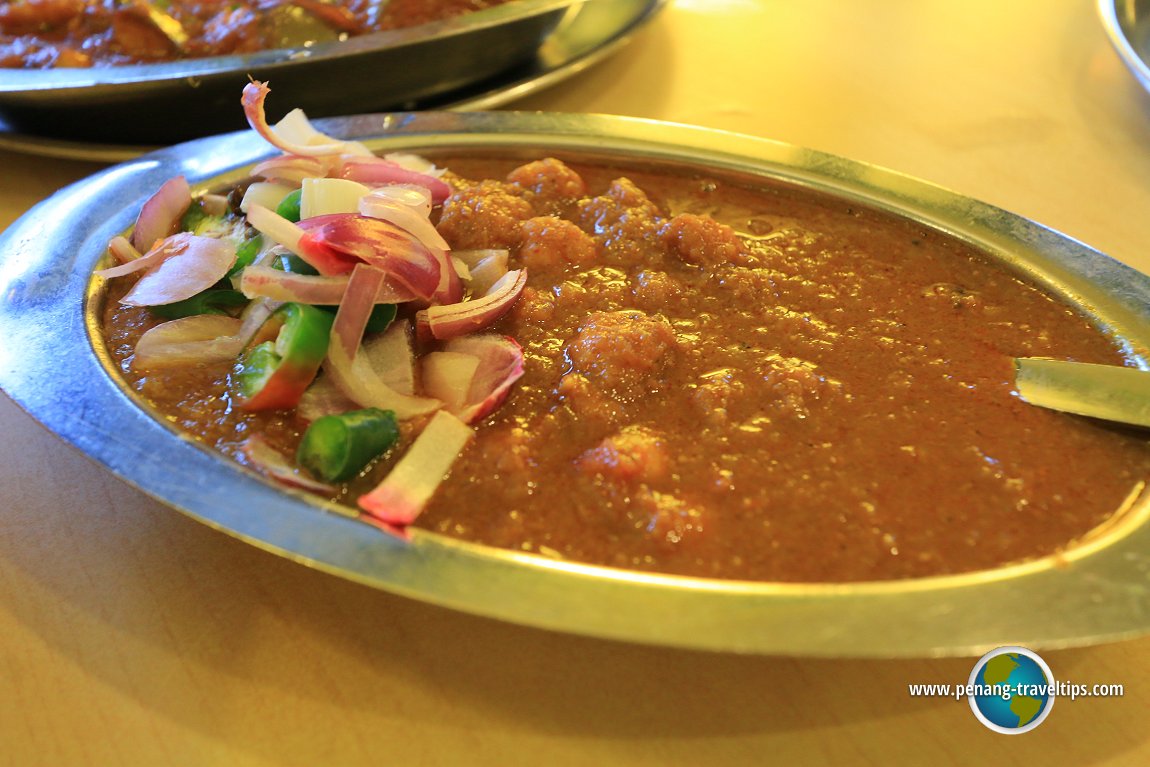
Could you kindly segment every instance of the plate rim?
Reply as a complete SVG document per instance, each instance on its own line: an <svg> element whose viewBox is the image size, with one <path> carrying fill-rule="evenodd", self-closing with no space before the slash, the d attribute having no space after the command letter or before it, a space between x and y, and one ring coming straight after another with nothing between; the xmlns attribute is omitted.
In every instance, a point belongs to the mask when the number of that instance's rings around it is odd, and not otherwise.
<svg viewBox="0 0 1150 767"><path fill-rule="evenodd" d="M346 40L301 47L264 50L246 54L232 54L153 63L78 68L28 69L4 69L5 77L0 79L0 101L19 94L68 93L94 87L131 87L194 79L206 81L218 76L253 69L280 71L285 67L294 67L327 60L359 56L390 50L398 50L436 40L446 39L543 15L594 0L520 0L449 18L408 27L379 31L351 37Z"/></svg>
<svg viewBox="0 0 1150 767"><path fill-rule="evenodd" d="M1123 9L1129 9L1130 14L1137 14L1137 0L1097 0L1097 10L1101 18L1103 27L1111 44L1125 65L1145 89L1150 90L1150 61L1135 46L1129 30L1137 20L1123 20Z"/></svg>
<svg viewBox="0 0 1150 767"><path fill-rule="evenodd" d="M557 48L561 49L585 8L575 8L576 16L563 21L540 47L532 61L496 78L423 100L405 107L409 111L424 109L435 111L485 111L500 107L552 87L595 66L625 47L640 30L654 20L669 4L671 0L624 0L632 6L617 25L602 29L603 35L565 57L551 52ZM0 149L38 156L111 163L124 162L157 150L162 146L124 145L36 136L11 130L0 114ZM585 0L584 5L604 0Z"/></svg>

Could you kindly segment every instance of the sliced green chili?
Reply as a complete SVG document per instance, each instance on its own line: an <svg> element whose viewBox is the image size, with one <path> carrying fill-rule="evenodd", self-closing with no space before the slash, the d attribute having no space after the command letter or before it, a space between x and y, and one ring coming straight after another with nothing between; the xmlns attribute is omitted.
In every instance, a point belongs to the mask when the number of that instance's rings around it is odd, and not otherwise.
<svg viewBox="0 0 1150 767"><path fill-rule="evenodd" d="M290 253L282 253L273 261L273 268L277 268L290 273L304 275L318 275L320 272L297 255Z"/></svg>
<svg viewBox="0 0 1150 767"><path fill-rule="evenodd" d="M313 306L299 303L286 303L274 312L256 334L252 344L239 358L233 380L238 406L248 410L276 409L294 407L315 377L327 351L333 316Z"/></svg>
<svg viewBox="0 0 1150 767"><path fill-rule="evenodd" d="M313 421L306 431L297 451L297 462L324 482L343 482L351 479L398 440L399 428L394 412L371 408L334 415L323 416Z"/></svg>
<svg viewBox="0 0 1150 767"><path fill-rule="evenodd" d="M194 232L209 215L204 209L202 201L197 199L190 205L181 218L179 226L181 231Z"/></svg>
<svg viewBox="0 0 1150 767"><path fill-rule="evenodd" d="M206 290L187 299L173 303L151 307L151 311L158 316L168 319L173 319L202 314L233 314L230 310L237 309L247 304L249 299L240 292L235 290L214 288Z"/></svg>
<svg viewBox="0 0 1150 767"><path fill-rule="evenodd" d="M263 248L263 240L261 235L257 234L239 244L236 251L236 259L232 267L228 272L226 276L230 278L240 273L241 271L252 263Z"/></svg>
<svg viewBox="0 0 1150 767"><path fill-rule="evenodd" d="M397 306L393 304L376 304L373 308L370 314L365 328L365 332L372 333L378 333L387 329L394 320L397 314Z"/></svg>
<svg viewBox="0 0 1150 767"><path fill-rule="evenodd" d="M282 217L293 222L299 222L301 215L300 209L301 203L302 189L296 189L286 195L277 206L275 212Z"/></svg>

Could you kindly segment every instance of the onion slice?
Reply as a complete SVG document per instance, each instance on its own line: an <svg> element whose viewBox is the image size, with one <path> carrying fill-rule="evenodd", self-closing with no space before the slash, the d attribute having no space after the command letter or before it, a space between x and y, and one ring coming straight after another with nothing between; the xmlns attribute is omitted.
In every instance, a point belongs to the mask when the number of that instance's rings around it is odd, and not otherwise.
<svg viewBox="0 0 1150 767"><path fill-rule="evenodd" d="M274 128L267 123L264 103L270 90L266 83L253 80L244 87L241 100L248 123L257 133L274 146L289 154L301 156L349 155L371 156L371 152L358 142L343 141L323 134L314 128L300 109L291 110Z"/></svg>
<svg viewBox="0 0 1150 767"><path fill-rule="evenodd" d="M358 260L378 268L422 299L429 300L438 293L445 259L437 259L435 254L409 233L391 223L357 214L337 214L312 219L297 246L304 250L327 250L347 259Z"/></svg>
<svg viewBox="0 0 1150 767"><path fill-rule="evenodd" d="M210 287L223 278L235 261L236 253L234 245L229 241L181 233L164 240L161 248L171 252L144 275L120 301L126 305L143 306L163 305L186 299Z"/></svg>
<svg viewBox="0 0 1150 767"><path fill-rule="evenodd" d="M475 264L470 270L468 282L473 294L483 295L489 292L495 284L507 274L509 253L504 250L495 251Z"/></svg>
<svg viewBox="0 0 1150 767"><path fill-rule="evenodd" d="M176 232L181 219L192 203L190 187L185 177L181 175L168 180L143 204L130 237L130 242L138 251L145 252L154 248L157 241L165 239Z"/></svg>
<svg viewBox="0 0 1150 767"><path fill-rule="evenodd" d="M420 240L426 247L447 251L452 249L421 209L405 203L395 192L397 187L389 186L370 191L359 200L358 212L366 216L387 221L409 232Z"/></svg>
<svg viewBox="0 0 1150 767"><path fill-rule="evenodd" d="M358 355L361 340L377 293L386 276L379 269L360 263L353 272L333 324L324 369L344 395L363 407L374 407L395 412L396 417L402 420L434 411L442 406L438 400L411 396L400 393L383 383L364 355Z"/></svg>
<svg viewBox="0 0 1150 767"><path fill-rule="evenodd" d="M410 396L414 394L414 366L410 322L394 322L384 333L364 341L352 364L353 374L359 376L370 375L373 370L380 381L395 393ZM332 375L320 375L304 394L297 409L297 415L306 421L311 421L324 415L346 412L362 407L349 397L337 386ZM370 370L364 373L364 361L368 363Z"/></svg>
<svg viewBox="0 0 1150 767"><path fill-rule="evenodd" d="M467 396L479 366L480 359L474 355L453 351L444 350L430 352L421 358L421 378L424 389L428 394L443 401L445 410L457 415L467 404Z"/></svg>
<svg viewBox="0 0 1150 767"><path fill-rule="evenodd" d="M243 349L244 343L238 336L242 323L240 319L223 315L201 314L181 318L158 324L147 331L137 340L131 365L136 369L147 370L201 363L221 362L235 359Z"/></svg>
<svg viewBox="0 0 1150 767"><path fill-rule="evenodd" d="M326 276L350 273L358 261L334 250L308 236L308 231L260 204L251 204L246 212L248 223L273 241L304 260L321 274Z"/></svg>
<svg viewBox="0 0 1150 767"><path fill-rule="evenodd" d="M418 313L417 320L424 326L431 337L440 340L450 340L489 327L509 310L521 293L526 284L526 269L508 271L491 289L484 297L464 302L439 306L432 306Z"/></svg>
<svg viewBox="0 0 1150 767"><path fill-rule="evenodd" d="M301 220L327 215L354 213L359 212L360 199L369 194L371 189L363 184L345 179L329 178L307 178L301 182L300 213Z"/></svg>
<svg viewBox="0 0 1150 767"><path fill-rule="evenodd" d="M407 395L415 395L415 359L413 347L413 333L410 321L401 320L392 323L385 332L375 337L364 341L360 351L383 383L396 392Z"/></svg>
<svg viewBox="0 0 1150 767"><path fill-rule="evenodd" d="M106 279L111 279L139 271L144 271L155 268L162 262L176 253L177 249L166 245L167 241L160 241L157 246L147 253L119 263L115 266L96 270L94 274ZM113 256L118 260L122 256L136 252L130 243L125 244L124 238L114 238L109 244L109 249L119 249L120 254Z"/></svg>
<svg viewBox="0 0 1150 767"><path fill-rule="evenodd" d="M295 412L297 417L309 423L323 416L343 413L360 408L357 404L346 396L336 385L330 375L320 375L308 388L301 397Z"/></svg>
<svg viewBox="0 0 1150 767"><path fill-rule="evenodd" d="M358 506L376 520L403 530L420 515L462 451L474 437L475 433L467 424L445 411L438 411L403 456L378 486L358 499Z"/></svg>
<svg viewBox="0 0 1150 767"><path fill-rule="evenodd" d="M298 187L305 178L324 177L328 172L329 168L322 158L301 156L290 154L284 154L261 162L252 168L251 175L255 177L292 185Z"/></svg>
<svg viewBox="0 0 1150 767"><path fill-rule="evenodd" d="M452 192L450 185L441 179L423 172L408 169L386 158L374 157L346 157L339 168L333 172L338 177L373 185L396 184L412 184L428 189L434 203L442 203Z"/></svg>
<svg viewBox="0 0 1150 767"><path fill-rule="evenodd" d="M332 276L296 274L266 266L254 265L245 268L241 274L239 288L248 298L263 297L281 301L307 303L315 305L337 305L341 303L350 278L345 275ZM411 291L384 280L373 303L397 304L413 301L416 297Z"/></svg>
<svg viewBox="0 0 1150 767"><path fill-rule="evenodd" d="M502 256L505 261L509 256L509 250L500 248L492 248L490 249L474 249L454 250L452 255L464 262L469 269L475 269L484 261L494 257Z"/></svg>
<svg viewBox="0 0 1150 767"><path fill-rule="evenodd" d="M281 483L322 495L334 495L336 488L331 485L316 480L270 445L260 435L253 435L244 440L240 445L241 451L248 465Z"/></svg>
<svg viewBox="0 0 1150 767"><path fill-rule="evenodd" d="M455 414L466 423L475 423L490 414L504 402L512 386L524 373L524 356L521 346L511 337L492 334L483 334L455 339L444 346L445 352L470 355L478 359L478 364L469 384L464 403Z"/></svg>
<svg viewBox="0 0 1150 767"><path fill-rule="evenodd" d="M237 335L244 346L248 344L272 314L278 309L282 302L264 298L258 298L249 303L241 314L240 319L242 323Z"/></svg>
<svg viewBox="0 0 1150 767"><path fill-rule="evenodd" d="M458 273L448 256L450 246L429 220L430 205L424 206L423 201L430 203L430 199L424 198L411 199L412 204L407 204L413 190L409 185L390 185L373 190L359 199L358 209L361 214L393 224L414 236L433 256L439 265L440 277L431 300L436 303L447 304L458 302L463 296L462 284Z"/></svg>
<svg viewBox="0 0 1150 767"><path fill-rule="evenodd" d="M126 264L140 259L142 255L131 243L129 239L123 236L115 236L109 243L108 249L114 260L120 265Z"/></svg>
<svg viewBox="0 0 1150 767"><path fill-rule="evenodd" d="M275 210L285 197L297 187L281 182L264 181L251 183L245 191L239 206L240 211L246 214L253 205L259 205L270 210Z"/></svg>

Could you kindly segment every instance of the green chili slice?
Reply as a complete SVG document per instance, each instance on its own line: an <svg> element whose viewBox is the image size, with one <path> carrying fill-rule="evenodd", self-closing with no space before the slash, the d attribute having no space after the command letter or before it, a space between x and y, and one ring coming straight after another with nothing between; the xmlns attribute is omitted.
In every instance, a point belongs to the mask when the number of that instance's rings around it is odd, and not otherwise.
<svg viewBox="0 0 1150 767"><path fill-rule="evenodd" d="M296 189L286 195L278 205L275 211L278 215L290 221L298 223L301 217L301 212L300 212L302 189Z"/></svg>
<svg viewBox="0 0 1150 767"><path fill-rule="evenodd" d="M319 479L326 482L343 482L351 479L394 444L400 435L395 412L369 408L340 414L324 416L313 421L306 431L297 450L297 462Z"/></svg>
<svg viewBox="0 0 1150 767"><path fill-rule="evenodd" d="M246 305L249 299L240 292L235 290L214 288L206 290L187 299L163 305L157 305L149 308L155 315L168 319L175 319L202 314L233 314L228 310L233 310Z"/></svg>
<svg viewBox="0 0 1150 767"><path fill-rule="evenodd" d="M253 345L242 354L233 377L233 382L239 405L245 409L256 410L294 407L314 379L327 352L333 316L313 306L299 303L286 303L273 313L256 334Z"/></svg>

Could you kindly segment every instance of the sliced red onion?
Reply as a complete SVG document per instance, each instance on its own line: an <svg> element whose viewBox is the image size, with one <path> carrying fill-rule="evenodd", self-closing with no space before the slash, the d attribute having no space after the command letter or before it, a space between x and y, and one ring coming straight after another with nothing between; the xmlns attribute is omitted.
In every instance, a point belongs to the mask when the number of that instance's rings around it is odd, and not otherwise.
<svg viewBox="0 0 1150 767"><path fill-rule="evenodd" d="M349 281L348 275L325 276L319 275L301 275L266 266L255 265L244 268L240 278L239 289L248 298L261 297L288 302L297 302L318 305L337 305L341 303ZM375 298L375 303L397 304L415 300L416 296L410 291L385 280Z"/></svg>
<svg viewBox="0 0 1150 767"><path fill-rule="evenodd" d="M402 420L434 411L442 405L436 400L411 396L398 393L382 382L365 355L358 355L361 340L377 293L385 278L382 270L360 263L353 272L333 324L324 369L342 393L362 407L374 407L395 412L397 418Z"/></svg>
<svg viewBox="0 0 1150 767"><path fill-rule="evenodd" d="M200 202L205 213L214 216L223 216L228 212L229 205L227 196L218 194L210 194L205 194L200 197Z"/></svg>
<svg viewBox="0 0 1150 767"><path fill-rule="evenodd" d="M201 363L221 362L235 359L243 349L244 343L237 337L242 323L238 318L222 315L203 314L176 319L155 326L144 333L137 341L132 362L133 367L142 370L147 370Z"/></svg>
<svg viewBox="0 0 1150 767"><path fill-rule="evenodd" d="M315 128L302 109L296 108L288 112L273 127L276 134L285 142L295 148L338 147L338 151L334 152L323 151L319 153L330 167L336 167L342 158L355 157L374 158L375 154L360 142L352 140L341 140L324 133ZM295 152L307 156L316 156L313 152Z"/></svg>
<svg viewBox="0 0 1150 767"><path fill-rule="evenodd" d="M280 216L268 207L257 202L252 202L244 211L250 225L275 242L283 246L293 253L299 255L299 242L305 232L296 224Z"/></svg>
<svg viewBox="0 0 1150 767"><path fill-rule="evenodd" d="M283 183L273 182L254 182L248 186L240 203L239 209L246 214L254 204L273 211L279 204L295 187Z"/></svg>
<svg viewBox="0 0 1150 767"><path fill-rule="evenodd" d="M250 126L269 143L287 153L302 156L340 155L344 154L370 156L371 152L358 142L342 141L317 131L310 123L302 111L297 109L290 111L274 128L267 123L264 103L270 90L266 83L253 80L244 87L242 98L244 112Z"/></svg>
<svg viewBox="0 0 1150 767"><path fill-rule="evenodd" d="M455 304L462 300L464 292L461 277L454 264L446 251L435 249L429 249L438 263L440 271L440 278L432 298L433 303L444 305Z"/></svg>
<svg viewBox="0 0 1150 767"><path fill-rule="evenodd" d="M119 266L137 261L142 258L142 254L136 249L126 237L120 236L115 236L109 243L108 250ZM108 270L101 270L98 274ZM107 274L100 275L107 277Z"/></svg>
<svg viewBox="0 0 1150 767"><path fill-rule="evenodd" d="M325 215L355 213L359 212L361 198L370 193L371 188L352 180L331 178L306 178L301 183L300 214L301 219L307 219Z"/></svg>
<svg viewBox="0 0 1150 767"><path fill-rule="evenodd" d="M349 362L355 358L375 302L375 297L385 281L387 275L380 269L364 263L356 264L348 280L348 283L336 314L331 331L331 345L341 346Z"/></svg>
<svg viewBox="0 0 1150 767"><path fill-rule="evenodd" d="M368 192L358 200L358 212L366 216L387 221L409 232L417 238L428 248L449 251L450 246L429 220L430 207L424 214L421 206L409 204L396 196L396 188L406 189L410 187L385 186Z"/></svg>
<svg viewBox="0 0 1150 767"><path fill-rule="evenodd" d="M256 164L251 171L251 176L293 185L298 187L305 178L321 177L326 176L329 170L329 164L324 158L306 157L290 154L284 154Z"/></svg>
<svg viewBox="0 0 1150 767"><path fill-rule="evenodd" d="M286 485L323 495L331 496L335 494L335 487L316 480L278 451L270 446L261 435L253 435L244 440L240 447L247 464L275 480Z"/></svg>
<svg viewBox="0 0 1150 767"><path fill-rule="evenodd" d="M433 208L433 204L430 191L425 187L413 184L389 184L375 187L372 192L375 196L390 199L409 208L424 217L429 217Z"/></svg>
<svg viewBox="0 0 1150 767"><path fill-rule="evenodd" d="M348 277L341 276L301 275L266 266L249 266L241 272L238 289L249 298L261 297L286 302L295 302L322 305L337 305L341 300L348 283Z"/></svg>
<svg viewBox="0 0 1150 767"><path fill-rule="evenodd" d="M383 523L402 529L414 522L422 512L464 449L474 437L474 431L464 422L444 411L440 411L435 414L404 455L376 488L358 499L358 505L368 514Z"/></svg>
<svg viewBox="0 0 1150 767"><path fill-rule="evenodd" d="M334 175L367 184L410 184L427 188L434 203L441 203L453 192L450 186L442 180L426 173L410 170L392 161L377 157L351 157L345 159L341 167L334 171Z"/></svg>
<svg viewBox="0 0 1150 767"><path fill-rule="evenodd" d="M428 394L444 401L444 408L467 423L473 423L485 417L499 407L506 398L511 386L524 374L524 358L521 347L510 337L490 334L462 337L448 342L442 351L430 353L423 358L422 369L424 386Z"/></svg>
<svg viewBox="0 0 1150 767"><path fill-rule="evenodd" d="M366 355L358 354L350 364L336 358L343 350L330 350L327 361L331 366L326 368L342 391L361 407L375 407L385 410L393 410L398 420L406 420L433 412L441 408L443 404L437 399L404 394L385 383L373 368ZM348 367L351 372L345 375L340 371Z"/></svg>
<svg viewBox="0 0 1150 767"><path fill-rule="evenodd" d="M504 250L497 250L481 260L471 268L468 283L473 295L486 295L508 272L508 265L509 253Z"/></svg>
<svg viewBox="0 0 1150 767"><path fill-rule="evenodd" d="M282 302L264 298L256 298L245 308L240 317L242 323L237 335L241 342L246 346L265 323L268 318L278 309Z"/></svg>
<svg viewBox="0 0 1150 767"><path fill-rule="evenodd" d="M413 347L412 327L410 321L401 320L395 322L384 332L362 343L360 353L367 361L383 383L395 392L406 395L415 395L415 359Z"/></svg>
<svg viewBox="0 0 1150 767"><path fill-rule="evenodd" d="M444 352L475 356L478 360L477 370L471 379L464 403L455 414L466 423L473 423L487 416L500 406L506 398L512 385L524 374L524 357L522 349L515 340L507 336L491 334L464 336L449 342L444 346Z"/></svg>
<svg viewBox="0 0 1150 767"><path fill-rule="evenodd" d="M308 237L305 229L261 205L252 204L246 212L248 223L262 234L304 260L323 275L349 274L356 264L356 259L347 257L322 243Z"/></svg>
<svg viewBox="0 0 1150 767"><path fill-rule="evenodd" d="M186 179L181 175L168 180L143 204L130 238L131 243L138 251L146 252L152 249L157 241L165 239L176 232L181 218L191 205L192 199L189 185Z"/></svg>
<svg viewBox="0 0 1150 767"><path fill-rule="evenodd" d="M448 255L450 247L423 212L423 207L414 208L402 200L408 194L397 191L401 189L411 190L407 187L386 186L373 191L359 200L359 212L366 216L388 222L413 235L432 254L439 265L440 277L431 300L436 303L446 304L458 302L462 298L463 290L459 275Z"/></svg>
<svg viewBox="0 0 1150 767"><path fill-rule="evenodd" d="M465 263L469 269L474 269L482 262L490 258L501 256L505 259L510 255L507 249L494 249L476 249L454 250L451 254Z"/></svg>
<svg viewBox="0 0 1150 767"><path fill-rule="evenodd" d="M437 294L441 280L442 261L412 235L388 222L356 214L323 216L323 223L308 229L298 245L305 250L311 247L324 248L371 265L384 271L390 278L409 289L422 299L428 300Z"/></svg>
<svg viewBox="0 0 1150 767"><path fill-rule="evenodd" d="M468 404L468 394L480 362L479 358L471 354L445 350L429 352L420 359L421 379L424 390L427 394L444 402L444 409L454 414L459 414Z"/></svg>
<svg viewBox="0 0 1150 767"><path fill-rule="evenodd" d="M446 168L440 168L423 156L411 153L391 152L383 155L384 159L406 169L437 178L443 176L446 172Z"/></svg>
<svg viewBox="0 0 1150 767"><path fill-rule="evenodd" d="M489 327L506 313L518 298L526 284L526 269L509 272L492 287L489 293L478 299L442 306L432 306L420 311L417 316L418 321L426 324L426 328L433 339L448 340Z"/></svg>
<svg viewBox="0 0 1150 767"><path fill-rule="evenodd" d="M162 248L170 250L170 254L147 272L120 301L126 305L151 306L167 304L186 299L212 286L225 276L235 261L236 253L234 244L229 241L180 233L165 240Z"/></svg>
<svg viewBox="0 0 1150 767"><path fill-rule="evenodd" d="M463 261L457 258L452 255L450 258L452 265L460 279L466 282L470 282L471 278L470 270L467 264Z"/></svg>
<svg viewBox="0 0 1150 767"><path fill-rule="evenodd" d="M302 395L299 403L296 408L296 415L307 423L324 416L338 414L358 409L359 405L345 395L334 382L330 375L319 375Z"/></svg>

